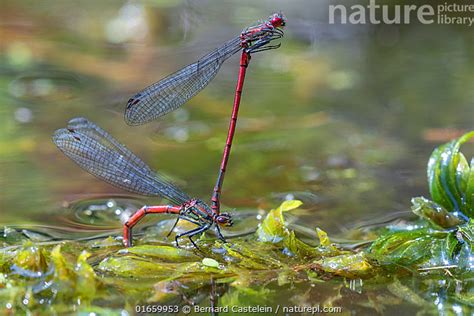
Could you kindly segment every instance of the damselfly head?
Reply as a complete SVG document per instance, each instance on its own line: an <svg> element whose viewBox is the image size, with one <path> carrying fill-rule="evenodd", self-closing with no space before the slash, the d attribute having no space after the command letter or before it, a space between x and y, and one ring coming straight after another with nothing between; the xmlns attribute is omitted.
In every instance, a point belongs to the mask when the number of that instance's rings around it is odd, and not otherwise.
<svg viewBox="0 0 474 316"><path fill-rule="evenodd" d="M282 13L280 11L279 13L275 13L270 16L269 19L270 24L274 27L284 27L286 24L286 19Z"/></svg>
<svg viewBox="0 0 474 316"><path fill-rule="evenodd" d="M286 24L286 20L282 13L275 13L269 17L267 21L261 24L250 27L246 29L241 33L240 37L241 41L241 45L247 53L254 53L279 48L280 44L273 45L269 45L269 43L275 40L282 38L284 33L281 28Z"/></svg>
<svg viewBox="0 0 474 316"><path fill-rule="evenodd" d="M217 224L221 225L222 226L232 226L233 224L231 216L227 213L221 213L221 214L217 216L215 220L216 220Z"/></svg>

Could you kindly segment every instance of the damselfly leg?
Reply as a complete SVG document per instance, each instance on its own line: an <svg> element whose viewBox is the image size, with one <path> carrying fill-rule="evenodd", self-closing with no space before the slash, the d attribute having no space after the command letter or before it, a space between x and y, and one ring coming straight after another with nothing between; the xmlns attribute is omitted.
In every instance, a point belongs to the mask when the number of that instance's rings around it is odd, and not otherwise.
<svg viewBox="0 0 474 316"><path fill-rule="evenodd" d="M210 228L210 225L206 225L199 227L189 231L176 235L175 240L176 245L179 249L180 248L178 239L185 236L188 236L189 239L195 248L199 249L199 248L192 239L192 237L198 234L202 233Z"/></svg>

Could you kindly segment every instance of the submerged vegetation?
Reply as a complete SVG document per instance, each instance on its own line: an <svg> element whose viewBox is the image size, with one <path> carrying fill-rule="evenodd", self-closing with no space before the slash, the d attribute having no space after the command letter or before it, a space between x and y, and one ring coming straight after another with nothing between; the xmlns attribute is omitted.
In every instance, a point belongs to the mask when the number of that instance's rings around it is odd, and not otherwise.
<svg viewBox="0 0 474 316"><path fill-rule="evenodd" d="M329 306L341 306L341 291L347 287L358 296L366 296L360 308L369 309L379 312L402 301L407 301L419 310L428 312L436 309L432 299L444 301L444 308L449 309L456 305L458 309L468 311L474 304L473 272L474 262L472 251L474 236L474 159L470 165L459 150L461 145L474 136L472 132L435 149L428 162L428 179L431 198L417 197L412 199L412 212L418 216L417 220L371 230L354 245L334 243L321 228L316 228L317 240L300 239L285 218L285 214L303 206L301 201L289 200L268 212L253 234L234 238L227 244L203 235L198 242L200 250L192 248L176 248L165 236L166 230L150 226L134 248L123 249L119 238L110 237L88 241L48 240L37 234L5 227L1 238L3 246L0 258L0 313L41 310L59 313L74 311L113 313L123 309L133 312L138 304L199 304L205 306L210 304L239 306L276 304L278 292L271 289L285 284L314 284L326 281L336 288L334 296L320 303ZM386 294L373 294L370 289L378 284L388 284ZM314 300L309 289L298 304L309 304Z"/></svg>

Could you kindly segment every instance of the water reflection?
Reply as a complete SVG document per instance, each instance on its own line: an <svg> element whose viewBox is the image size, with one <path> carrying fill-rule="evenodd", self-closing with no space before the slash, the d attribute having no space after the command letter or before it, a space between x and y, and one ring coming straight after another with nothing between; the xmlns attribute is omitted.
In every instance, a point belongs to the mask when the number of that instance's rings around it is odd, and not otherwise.
<svg viewBox="0 0 474 316"><path fill-rule="evenodd" d="M18 77L11 81L8 87L8 91L11 96L22 101L36 102L40 101L45 102L68 100L79 97L83 83L76 74L55 70L49 70L45 69L40 71L23 72Z"/></svg>

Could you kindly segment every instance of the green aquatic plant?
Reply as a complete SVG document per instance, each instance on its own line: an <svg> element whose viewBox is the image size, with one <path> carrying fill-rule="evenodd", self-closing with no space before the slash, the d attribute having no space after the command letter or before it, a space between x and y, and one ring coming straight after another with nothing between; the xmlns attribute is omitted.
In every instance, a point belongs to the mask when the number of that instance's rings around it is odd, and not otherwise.
<svg viewBox="0 0 474 316"><path fill-rule="evenodd" d="M267 212L252 235L233 238L229 244L203 235L199 241L200 251L191 247L177 248L157 230L151 230L132 247L124 250L119 240L112 237L101 238L91 241L56 241L12 228L5 228L0 240L4 243L0 258L0 312L8 313L26 311L65 313L73 311L115 314L124 309L133 311L136 304L199 303L202 291L220 292L220 304L245 307L252 303L272 304L278 300L278 287L285 286L297 287L303 284L320 284L329 279L341 280L332 284L334 291L323 303L336 306L345 287L357 292L357 284L365 284L366 292L377 285L387 285L388 293L383 297L368 294L362 307L380 311L403 300L411 303L424 312L431 312L434 306L429 297L435 295L449 306L456 304L467 310L474 302L472 290L473 268L472 249L474 237L473 202L473 175L467 161L459 151L460 145L474 135L470 133L436 149L430 158L428 172L431 200L423 197L412 198L412 210L420 219L401 226L372 230L369 238L377 234L376 240L351 247L334 242L323 229L315 227L313 238L301 238L286 220L286 215L303 206L300 200L285 201L278 207ZM310 294L294 299L303 304L312 301ZM113 304L104 304L104 299L114 298ZM407 282L406 275L417 276Z"/></svg>
<svg viewBox="0 0 474 316"><path fill-rule="evenodd" d="M408 269L418 269L422 271L437 269L449 268L450 274L457 273L461 274L472 271L472 250L474 238L473 232L474 226L474 198L474 159L469 166L464 155L459 151L462 144L474 137L474 132L470 132L457 139L440 146L434 150L429 160L427 169L429 187L432 200L422 197L412 198L412 212L420 217L420 222L407 225L404 229L397 231L391 231L377 239L371 246L369 252L369 257L385 266L398 267L402 266Z"/></svg>
<svg viewBox="0 0 474 316"><path fill-rule="evenodd" d="M448 211L465 219L474 217L474 158L470 166L464 155L460 151L460 146L469 140L474 136L474 131L465 134L456 140L451 141L435 149L429 159L427 171L429 188L432 200L447 209Z"/></svg>

